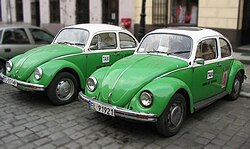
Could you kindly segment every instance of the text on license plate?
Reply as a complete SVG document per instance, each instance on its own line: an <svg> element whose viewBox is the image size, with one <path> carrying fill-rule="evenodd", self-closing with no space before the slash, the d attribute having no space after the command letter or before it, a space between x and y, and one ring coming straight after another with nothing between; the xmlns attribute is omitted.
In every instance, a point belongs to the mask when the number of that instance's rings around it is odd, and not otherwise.
<svg viewBox="0 0 250 149"><path fill-rule="evenodd" d="M3 79L3 83L4 82L11 85L16 86L17 86L17 82L11 78L7 77Z"/></svg>
<svg viewBox="0 0 250 149"><path fill-rule="evenodd" d="M109 106L102 105L98 103L93 103L93 107L95 111L105 114L111 116L115 116L114 108Z"/></svg>

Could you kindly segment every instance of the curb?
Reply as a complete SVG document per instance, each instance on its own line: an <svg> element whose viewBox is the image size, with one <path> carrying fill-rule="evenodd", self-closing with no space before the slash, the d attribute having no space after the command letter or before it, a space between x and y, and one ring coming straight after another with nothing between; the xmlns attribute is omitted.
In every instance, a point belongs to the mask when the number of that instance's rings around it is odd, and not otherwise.
<svg viewBox="0 0 250 149"><path fill-rule="evenodd" d="M240 93L241 98L242 97L250 98L250 93L249 93L242 91Z"/></svg>

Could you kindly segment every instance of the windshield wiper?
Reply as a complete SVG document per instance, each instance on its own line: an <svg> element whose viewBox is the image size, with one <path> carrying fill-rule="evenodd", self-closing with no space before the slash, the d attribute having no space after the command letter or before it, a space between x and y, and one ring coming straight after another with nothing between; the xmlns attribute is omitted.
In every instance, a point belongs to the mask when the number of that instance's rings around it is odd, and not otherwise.
<svg viewBox="0 0 250 149"><path fill-rule="evenodd" d="M157 51L149 51L146 53L158 53L169 54L167 52Z"/></svg>
<svg viewBox="0 0 250 149"><path fill-rule="evenodd" d="M63 42L57 42L57 44L68 44L72 45L74 43L72 43L65 41Z"/></svg>
<svg viewBox="0 0 250 149"><path fill-rule="evenodd" d="M85 44L81 43L71 43L74 45L85 46Z"/></svg>
<svg viewBox="0 0 250 149"><path fill-rule="evenodd" d="M191 51L177 51L168 53L166 53L170 55L173 54L178 54L185 53L189 53Z"/></svg>

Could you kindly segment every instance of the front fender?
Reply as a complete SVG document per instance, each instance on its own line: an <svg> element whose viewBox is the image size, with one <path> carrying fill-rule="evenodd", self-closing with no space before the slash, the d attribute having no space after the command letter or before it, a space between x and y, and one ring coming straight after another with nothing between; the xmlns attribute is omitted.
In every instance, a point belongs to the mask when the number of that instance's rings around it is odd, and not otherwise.
<svg viewBox="0 0 250 149"><path fill-rule="evenodd" d="M68 61L62 60L56 60L52 61L49 61L39 66L43 70L43 74L42 78L38 81L34 78L34 71L32 74L28 79L27 82L44 85L46 89L51 82L58 72L59 72L63 69L72 69L77 73L80 80L81 86L83 89L85 86L85 78L83 73L79 67L78 67L73 63Z"/></svg>
<svg viewBox="0 0 250 149"><path fill-rule="evenodd" d="M110 68L110 66L106 67L103 67L99 69L98 69L89 77L95 77L97 81L97 87L95 91L91 92L87 89L85 90L85 94L90 97L97 97L99 95L101 87L103 86L101 85L104 78L106 74Z"/></svg>
<svg viewBox="0 0 250 149"><path fill-rule="evenodd" d="M240 61L236 60L234 60L234 61L231 68L228 78L228 82L227 84L226 91L230 94L232 90L234 79L236 75L239 71L242 71L243 78L244 80L244 72L245 74L244 70L244 66Z"/></svg>
<svg viewBox="0 0 250 149"><path fill-rule="evenodd" d="M183 89L187 92L189 97L190 103L190 109L192 113L193 111L193 100L191 92L188 86L182 81L176 78L170 77L166 77L155 80L154 80L141 89L133 98L127 108L134 110L132 111L141 112L157 114L159 116L160 116L166 107L172 97L178 90ZM148 108L143 107L140 102L140 95L144 90L148 90L153 94L154 100L152 106Z"/></svg>

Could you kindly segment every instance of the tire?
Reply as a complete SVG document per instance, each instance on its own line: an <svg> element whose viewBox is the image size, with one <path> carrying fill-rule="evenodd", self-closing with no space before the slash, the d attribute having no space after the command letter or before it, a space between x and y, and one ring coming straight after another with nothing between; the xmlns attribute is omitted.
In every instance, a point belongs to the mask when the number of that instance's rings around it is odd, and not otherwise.
<svg viewBox="0 0 250 149"><path fill-rule="evenodd" d="M227 99L232 100L232 101L237 99L239 97L242 85L243 79L243 77L241 73L239 72L238 72L235 77L234 80L231 93L227 96Z"/></svg>
<svg viewBox="0 0 250 149"><path fill-rule="evenodd" d="M186 104L184 96L178 93L176 93L171 99L167 106L159 118L156 124L158 132L163 135L167 137L173 136L173 135L177 134L181 127L186 116L187 110Z"/></svg>
<svg viewBox="0 0 250 149"><path fill-rule="evenodd" d="M51 102L55 105L64 105L70 103L76 98L78 91L78 82L74 75L70 74L72 73L65 72L61 72L55 77L47 89L47 94Z"/></svg>
<svg viewBox="0 0 250 149"><path fill-rule="evenodd" d="M5 63L4 63L0 61L0 73L1 73L5 74L6 70ZM0 84L2 84L3 83L1 79L0 80Z"/></svg>

